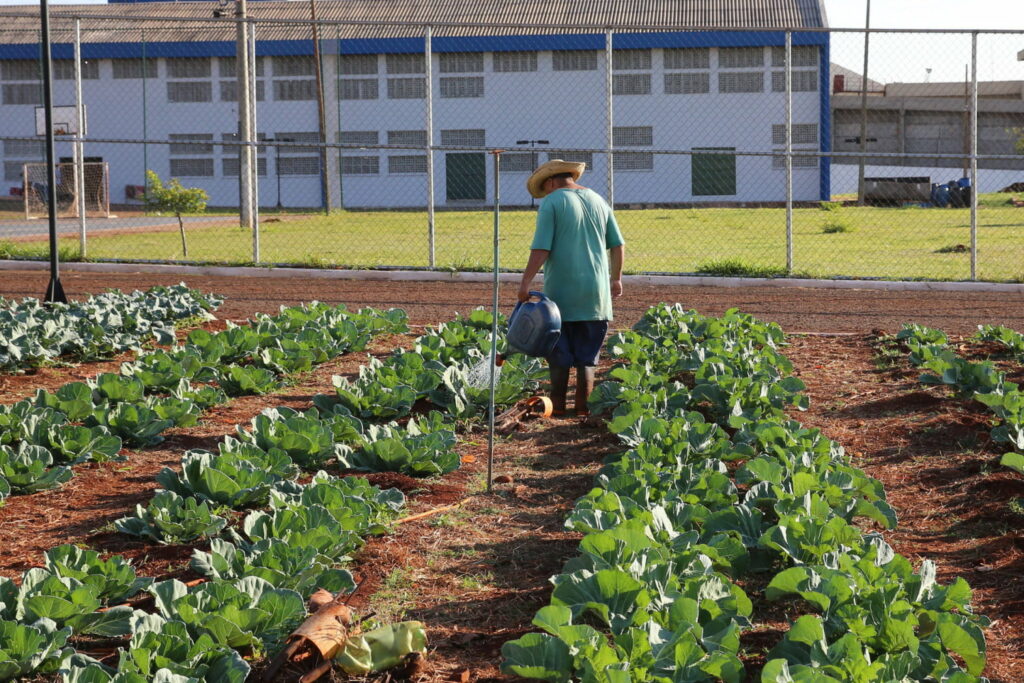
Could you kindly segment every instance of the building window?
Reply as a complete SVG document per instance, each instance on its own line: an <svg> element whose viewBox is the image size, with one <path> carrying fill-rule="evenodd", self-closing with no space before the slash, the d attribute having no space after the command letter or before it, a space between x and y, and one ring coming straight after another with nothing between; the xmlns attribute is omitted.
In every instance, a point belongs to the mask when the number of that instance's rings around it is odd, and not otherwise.
<svg viewBox="0 0 1024 683"><path fill-rule="evenodd" d="M548 160L561 159L568 162L582 162L586 164L588 168L592 167L593 161L593 153L588 152L552 150L546 153Z"/></svg>
<svg viewBox="0 0 1024 683"><path fill-rule="evenodd" d="M627 49L613 51L613 57L612 61L614 70L650 70L652 66L651 49Z"/></svg>
<svg viewBox="0 0 1024 683"><path fill-rule="evenodd" d="M315 75L315 64L314 59L310 56L279 56L273 58L272 66L273 76L289 77L306 76L311 76Z"/></svg>
<svg viewBox="0 0 1024 683"><path fill-rule="evenodd" d="M170 173L172 177L210 177L214 175L213 144L213 134L169 134Z"/></svg>
<svg viewBox="0 0 1024 683"><path fill-rule="evenodd" d="M764 91L764 72L719 72L718 77L719 93L759 93Z"/></svg>
<svg viewBox="0 0 1024 683"><path fill-rule="evenodd" d="M233 57L223 57L218 59L218 73L221 78L237 78L237 60ZM261 77L265 75L265 59L257 56L255 64L256 77Z"/></svg>
<svg viewBox="0 0 1024 683"><path fill-rule="evenodd" d="M385 59L386 63L386 70L388 74L420 74L425 73L425 58L423 54L387 54Z"/></svg>
<svg viewBox="0 0 1024 683"><path fill-rule="evenodd" d="M388 174L425 174L427 171L427 155L398 155L388 157Z"/></svg>
<svg viewBox="0 0 1024 683"><path fill-rule="evenodd" d="M795 154L792 158L792 169L797 170L816 169L818 166L818 157L813 155L799 155ZM776 149L774 150L778 155L772 157L772 166L773 170L784 170L786 166L785 149ZM812 152L817 151L812 148L806 148L801 150L793 149L794 153L799 152Z"/></svg>
<svg viewBox="0 0 1024 683"><path fill-rule="evenodd" d="M653 126L637 126L621 127L617 126L613 128L613 146L618 147L653 146Z"/></svg>
<svg viewBox="0 0 1024 683"><path fill-rule="evenodd" d="M2 88L3 94L3 103L9 105L37 105L42 104L42 98L41 85L38 83L26 83L24 84L4 84Z"/></svg>
<svg viewBox="0 0 1024 683"><path fill-rule="evenodd" d="M387 82L388 96L389 99L423 99L426 95L426 86L424 78L389 78Z"/></svg>
<svg viewBox="0 0 1024 683"><path fill-rule="evenodd" d="M794 67L814 67L818 66L818 48L815 46L792 46L793 64ZM780 47L776 46L772 48L772 67L785 67L785 47Z"/></svg>
<svg viewBox="0 0 1024 683"><path fill-rule="evenodd" d="M441 146L478 147L484 147L486 134L484 129L456 129L452 130L440 130Z"/></svg>
<svg viewBox="0 0 1024 683"><path fill-rule="evenodd" d="M816 71L792 71L792 92L813 92L817 91L818 77L818 72ZM785 72L776 72L772 72L772 92L785 92Z"/></svg>
<svg viewBox="0 0 1024 683"><path fill-rule="evenodd" d="M379 144L379 133L376 131L342 131L336 134L337 139L340 144L368 146L375 146Z"/></svg>
<svg viewBox="0 0 1024 683"><path fill-rule="evenodd" d="M34 60L12 60L0 62L0 75L4 81L34 81L41 80L41 62Z"/></svg>
<svg viewBox="0 0 1024 683"><path fill-rule="evenodd" d="M484 77L442 77L440 80L440 97L445 98L476 98L484 96Z"/></svg>
<svg viewBox="0 0 1024 683"><path fill-rule="evenodd" d="M535 157L533 153L527 152L515 152L513 153L506 153L501 155L501 172L506 173L528 173L533 171L535 166Z"/></svg>
<svg viewBox="0 0 1024 683"><path fill-rule="evenodd" d="M704 94L710 92L710 74L706 72L698 73L668 73L664 74L664 90L665 94Z"/></svg>
<svg viewBox="0 0 1024 683"><path fill-rule="evenodd" d="M211 67L210 60L206 58L167 58L168 78L209 78L211 75Z"/></svg>
<svg viewBox="0 0 1024 683"><path fill-rule="evenodd" d="M274 97L275 101L311 101L316 99L316 80L273 80L274 92Z"/></svg>
<svg viewBox="0 0 1024 683"><path fill-rule="evenodd" d="M792 124L793 144L816 144L818 141L818 124L813 123L809 124ZM785 124L772 124L772 145L785 145Z"/></svg>
<svg viewBox="0 0 1024 683"><path fill-rule="evenodd" d="M214 162L213 158L205 159L196 158L178 159L171 158L170 161L170 175L175 178L186 177L214 177Z"/></svg>
<svg viewBox="0 0 1024 683"><path fill-rule="evenodd" d="M185 103L208 102L212 102L212 87L210 82L194 81L169 81L167 84L167 100L171 103Z"/></svg>
<svg viewBox="0 0 1024 683"><path fill-rule="evenodd" d="M663 51L664 65L664 69L710 69L710 48L667 48Z"/></svg>
<svg viewBox="0 0 1024 683"><path fill-rule="evenodd" d="M617 171L653 171L654 165L654 155L650 152L615 152L613 156L613 168Z"/></svg>
<svg viewBox="0 0 1024 683"><path fill-rule="evenodd" d="M387 131L387 145L402 146L413 148L422 148L427 146L427 132L424 130L395 130L391 131Z"/></svg>
<svg viewBox="0 0 1024 683"><path fill-rule="evenodd" d="M472 52L468 53L443 53L439 54L439 64L441 73L478 73L484 71L484 64L483 53L479 52Z"/></svg>
<svg viewBox="0 0 1024 683"><path fill-rule="evenodd" d="M377 54L370 54L368 55L340 55L338 58L338 73L341 75L376 75L379 69L378 62Z"/></svg>
<svg viewBox="0 0 1024 683"><path fill-rule="evenodd" d="M584 50L553 51L553 71L592 71L597 69L597 52Z"/></svg>
<svg viewBox="0 0 1024 683"><path fill-rule="evenodd" d="M52 60L54 80L74 80L75 76L75 71L74 60ZM98 60L82 60L81 65L81 74L83 80L94 80L99 79L99 64Z"/></svg>
<svg viewBox="0 0 1024 683"><path fill-rule="evenodd" d="M222 156L222 175L226 177L237 177L239 172L239 151L242 147L237 144L220 145ZM258 176L267 176L267 161L266 157L267 147L265 143L266 139L266 133L258 133L257 138L260 143L257 147L257 156ZM221 135L221 141L235 143L239 141L238 133L225 133Z"/></svg>
<svg viewBox="0 0 1024 683"><path fill-rule="evenodd" d="M379 174L379 156L346 156L340 156L340 170L343 175L375 175Z"/></svg>
<svg viewBox="0 0 1024 683"><path fill-rule="evenodd" d="M725 48L718 48L719 68L746 68L764 65L764 52L762 47L727 47Z"/></svg>
<svg viewBox="0 0 1024 683"><path fill-rule="evenodd" d="M3 142L5 160L4 165L4 181L23 182L24 164L26 163L43 161L45 153L44 143L40 140L8 140Z"/></svg>
<svg viewBox="0 0 1024 683"><path fill-rule="evenodd" d="M237 90L238 92L238 84L237 80L219 81L220 89L220 100L226 102L236 102L238 99ZM265 82L261 80L255 82L256 88L256 101L265 101Z"/></svg>
<svg viewBox="0 0 1024 683"><path fill-rule="evenodd" d="M338 96L340 100L376 100L379 96L379 84L377 79L340 79L338 82Z"/></svg>
<svg viewBox="0 0 1024 683"><path fill-rule="evenodd" d="M277 174L282 175L320 175L320 161L319 146L282 146L277 149L278 157L278 165ZM275 140L288 143L301 142L320 143L319 132L282 132L275 135Z"/></svg>
<svg viewBox="0 0 1024 683"><path fill-rule="evenodd" d="M317 155L312 157L280 157L278 160L278 174L282 176L311 176L320 174L320 159Z"/></svg>
<svg viewBox="0 0 1024 683"><path fill-rule="evenodd" d="M613 95L646 95L651 93L651 74L615 74L613 77L612 89Z"/></svg>
<svg viewBox="0 0 1024 683"><path fill-rule="evenodd" d="M493 53L493 70L496 72L534 72L538 71L537 52L513 51L511 52L497 52Z"/></svg>
<svg viewBox="0 0 1024 683"><path fill-rule="evenodd" d="M158 61L155 59L112 59L113 79L127 79L158 78Z"/></svg>

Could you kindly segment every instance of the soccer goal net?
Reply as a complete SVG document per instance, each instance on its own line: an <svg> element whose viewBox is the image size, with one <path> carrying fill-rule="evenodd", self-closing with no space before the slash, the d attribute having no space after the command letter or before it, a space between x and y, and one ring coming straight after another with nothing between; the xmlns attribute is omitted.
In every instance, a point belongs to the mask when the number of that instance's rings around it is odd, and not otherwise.
<svg viewBox="0 0 1024 683"><path fill-rule="evenodd" d="M89 217L109 217L109 171L107 162L87 162L83 165L85 213ZM40 162L23 164L24 200L26 218L39 218L48 216L48 191L47 164ZM75 163L58 163L56 170L56 193L57 214L59 218L70 218L79 216L79 184L76 179Z"/></svg>

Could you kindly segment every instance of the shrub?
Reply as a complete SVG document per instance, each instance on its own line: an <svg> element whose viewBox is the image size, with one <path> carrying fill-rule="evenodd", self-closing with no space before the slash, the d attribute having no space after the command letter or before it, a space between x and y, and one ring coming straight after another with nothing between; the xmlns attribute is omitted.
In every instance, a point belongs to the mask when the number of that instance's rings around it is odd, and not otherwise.
<svg viewBox="0 0 1024 683"><path fill-rule="evenodd" d="M823 201L819 203L820 209L827 212L836 212L840 210L843 206L841 202L829 201Z"/></svg>
<svg viewBox="0 0 1024 683"><path fill-rule="evenodd" d="M695 272L699 274L729 277L755 277L766 278L785 277L790 275L784 266L771 266L750 264L738 259L724 259L715 261L709 261L699 264Z"/></svg>
<svg viewBox="0 0 1024 683"><path fill-rule="evenodd" d="M827 220L822 227L822 232L825 234L830 234L850 232L854 230L843 221L835 220Z"/></svg>

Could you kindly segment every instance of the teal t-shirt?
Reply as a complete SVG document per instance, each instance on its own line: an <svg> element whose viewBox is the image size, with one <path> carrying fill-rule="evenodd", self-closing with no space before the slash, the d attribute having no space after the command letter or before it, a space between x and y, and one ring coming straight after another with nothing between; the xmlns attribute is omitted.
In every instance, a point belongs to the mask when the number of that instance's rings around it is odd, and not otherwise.
<svg viewBox="0 0 1024 683"><path fill-rule="evenodd" d="M562 188L550 194L540 203L534 238L530 248L550 251L544 267L544 293L556 302L563 321L613 320L607 250L625 244L611 208L603 198L592 190Z"/></svg>

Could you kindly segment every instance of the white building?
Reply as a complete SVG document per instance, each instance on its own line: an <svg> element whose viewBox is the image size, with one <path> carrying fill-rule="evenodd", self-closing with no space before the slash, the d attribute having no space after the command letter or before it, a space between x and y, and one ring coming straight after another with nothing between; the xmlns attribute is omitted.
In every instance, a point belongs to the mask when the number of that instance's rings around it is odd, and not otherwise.
<svg viewBox="0 0 1024 683"><path fill-rule="evenodd" d="M799 151L829 151L829 39L826 19L821 0L774 0L756 5L745 0L717 0L583 3L559 0L319 0L319 18L328 22L375 22L320 27L327 142L363 147L330 150L327 171L335 207L424 207L427 202L427 149L433 145L434 201L438 207L477 206L492 201L492 163L486 148L514 149L503 155L502 202L529 204L524 181L537 162L556 157L588 161L587 185L607 194L611 175L617 204L677 204L711 202L777 202L785 199L784 158L773 155L785 145L785 29L793 29L793 148ZM237 124L234 23L212 17L215 3L181 2L54 7L55 105L75 103L70 18L82 16L83 98L89 113L85 158L109 162L112 204L130 201L147 168L209 191L212 206L238 204L238 148L217 143L233 140ZM308 19L307 3L269 1L250 3L250 15L257 19L257 129L267 144L260 152L260 204L310 208L322 205L318 149L294 144L319 140L312 40L308 23L271 23ZM39 141L3 139L34 136L34 108L41 103L37 8L13 7L0 11L0 125L6 190L19 184L23 162L42 158ZM829 161L806 155L794 158L794 196L797 201L829 198ZM425 58L425 26L431 25L429 84ZM614 33L578 27L589 26L619 26ZM654 30L658 27L708 28L702 31ZM608 148L614 149L614 174L608 173ZM606 41L610 34L613 59L606 63Z"/></svg>

